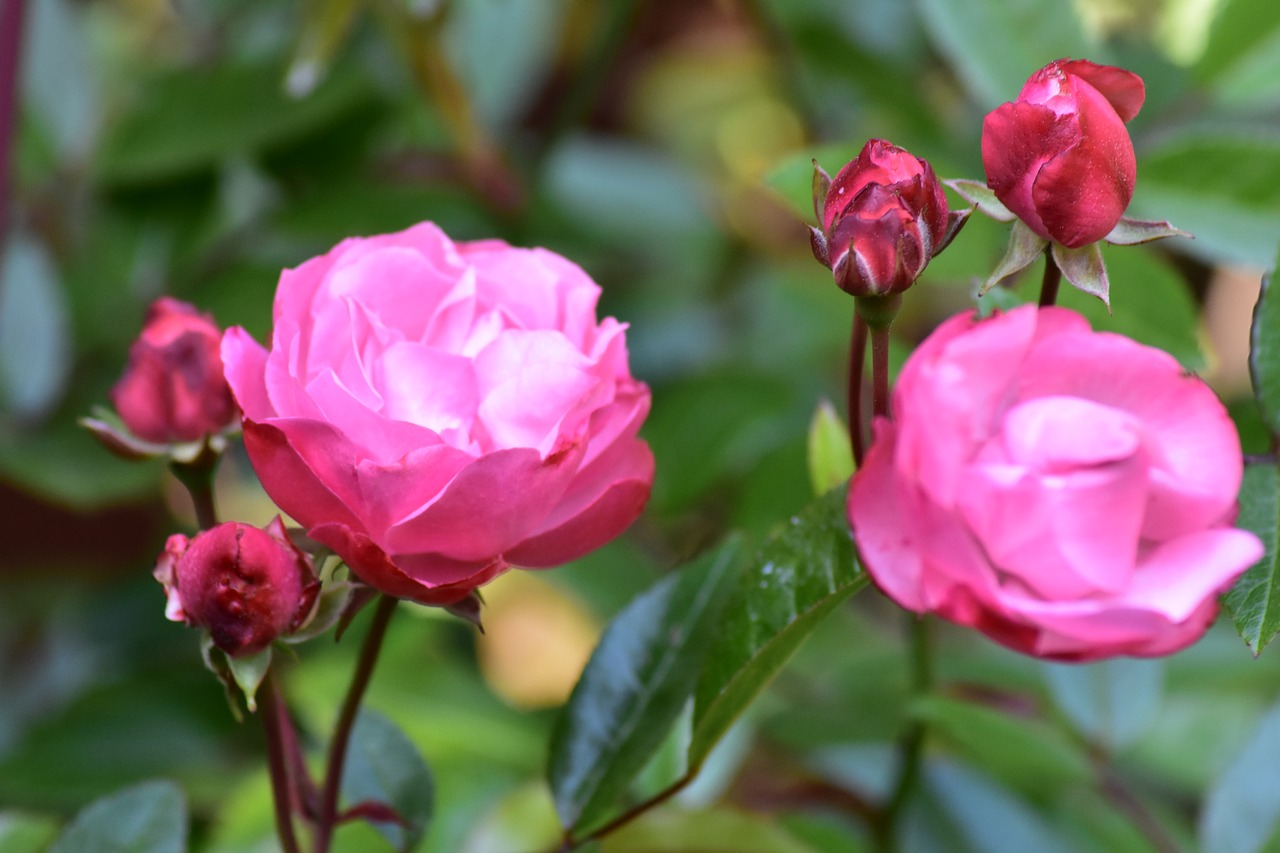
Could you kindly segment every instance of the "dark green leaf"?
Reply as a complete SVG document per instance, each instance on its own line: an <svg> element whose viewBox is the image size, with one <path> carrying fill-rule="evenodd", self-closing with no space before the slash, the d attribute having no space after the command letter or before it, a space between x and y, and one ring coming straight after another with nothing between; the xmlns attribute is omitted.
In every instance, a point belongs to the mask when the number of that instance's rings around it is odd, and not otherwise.
<svg viewBox="0 0 1280 853"><path fill-rule="evenodd" d="M934 695L912 705L911 713L928 724L930 732L939 736L968 760L1004 783L1020 790L1037 790L1052 791L1064 783L1085 782L1093 775L1086 756L1056 730L1041 722L1020 718L991 708Z"/></svg>
<svg viewBox="0 0 1280 853"><path fill-rule="evenodd" d="M1030 74L1056 58L1088 56L1095 61L1106 62L1097 45L1085 39L1071 5L1053 0L1031 0L1014 4L1001 0L968 0L961 2L946 0L920 0L919 6L927 31L938 48L949 60L973 97L982 109L991 109L1003 102L1013 100Z"/></svg>
<svg viewBox="0 0 1280 853"><path fill-rule="evenodd" d="M405 822L373 822L373 826L399 851L411 851L424 836L434 808L434 785L430 770L414 743L390 720L373 710L363 708L355 724L341 788L345 809L367 802L389 806Z"/></svg>
<svg viewBox="0 0 1280 853"><path fill-rule="evenodd" d="M181 853L186 849L187 821L186 807L181 791L170 781L153 781L128 788L97 800L79 812L51 847L49 853Z"/></svg>
<svg viewBox="0 0 1280 853"><path fill-rule="evenodd" d="M1250 338L1250 371L1254 389L1264 420L1274 433L1280 433L1280 297L1270 287L1272 275L1263 276L1261 293L1255 307Z"/></svg>
<svg viewBox="0 0 1280 853"><path fill-rule="evenodd" d="M731 851L735 853L814 853L813 848L793 836L768 816L751 814L723 808L709 811L685 811L671 810L654 812L609 836L609 853L686 853L702 850Z"/></svg>
<svg viewBox="0 0 1280 853"><path fill-rule="evenodd" d="M751 701L778 672L822 618L868 581L856 561L845 508L847 489L839 487L814 503L767 541L748 568L739 576L737 587L717 630L695 697L694 732L690 748L689 766L696 769Z"/></svg>
<svg viewBox="0 0 1280 853"><path fill-rule="evenodd" d="M113 182L152 181L190 170L211 167L231 155L241 155L296 140L324 128L373 96L370 82L350 69L336 68L309 96L299 99L288 98L283 89L284 70L272 62L193 69L170 75L154 83L143 106L112 127L98 154L97 170L100 177Z"/></svg>
<svg viewBox="0 0 1280 853"><path fill-rule="evenodd" d="M1240 512L1237 525L1258 535L1266 549L1263 559L1249 569L1224 596L1224 604L1231 613L1238 632L1256 656L1280 631L1280 526L1280 470L1274 465L1251 465L1246 468L1239 498Z"/></svg>
<svg viewBox="0 0 1280 853"><path fill-rule="evenodd" d="M581 829L594 822L623 791L661 743L691 695L713 636L723 630L720 614L735 574L740 543L735 539L678 573L670 575L631 602L607 627L552 732L548 774L556 809L565 827Z"/></svg>
<svg viewBox="0 0 1280 853"><path fill-rule="evenodd" d="M1280 815L1280 787L1275 784L1276 767L1280 764L1280 706L1274 706L1263 717L1241 750L1207 794L1198 830L1202 849L1216 853L1256 853L1272 834Z"/></svg>

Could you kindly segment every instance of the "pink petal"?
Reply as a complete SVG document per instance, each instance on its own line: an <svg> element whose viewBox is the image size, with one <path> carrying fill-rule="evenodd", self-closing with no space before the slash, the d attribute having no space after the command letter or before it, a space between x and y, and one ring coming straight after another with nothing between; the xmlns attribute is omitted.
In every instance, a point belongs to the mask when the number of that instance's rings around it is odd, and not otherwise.
<svg viewBox="0 0 1280 853"><path fill-rule="evenodd" d="M386 417L427 427L437 433L460 428L468 432L475 418L478 398L474 368L471 359L415 343L401 342L389 345L375 366L375 383L382 393L384 404L381 413Z"/></svg>
<svg viewBox="0 0 1280 853"><path fill-rule="evenodd" d="M1102 94L1124 122L1129 122L1138 114L1145 99L1145 85L1141 77L1127 70L1112 66L1099 65L1087 60L1073 60L1055 63L1062 71L1082 79Z"/></svg>
<svg viewBox="0 0 1280 853"><path fill-rule="evenodd" d="M225 376L235 398L245 416L258 420L273 417L277 413L268 396L266 382L268 351L256 342L243 328L233 327L225 331L222 341L221 354Z"/></svg>
<svg viewBox="0 0 1280 853"><path fill-rule="evenodd" d="M359 506L360 486L350 462L355 455L347 440L329 425L314 421L290 420L277 425L256 422L246 417L243 424L245 449L264 489L280 509L306 527L325 521L338 521L358 531L365 528L351 508Z"/></svg>

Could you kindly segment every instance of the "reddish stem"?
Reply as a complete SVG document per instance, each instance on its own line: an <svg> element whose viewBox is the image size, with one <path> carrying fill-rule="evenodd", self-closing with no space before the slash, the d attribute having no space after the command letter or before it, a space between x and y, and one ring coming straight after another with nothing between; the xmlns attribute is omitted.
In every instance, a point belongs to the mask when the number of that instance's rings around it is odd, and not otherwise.
<svg viewBox="0 0 1280 853"><path fill-rule="evenodd" d="M271 782L277 832L283 853L298 853L299 849L295 834L293 820L295 787L292 783L288 763L285 730L293 728L274 673L269 673L262 685L260 714L267 744L269 771Z"/></svg>
<svg viewBox="0 0 1280 853"><path fill-rule="evenodd" d="M855 467L861 467L865 452L862 417L862 386L868 330L865 320L855 310L852 324L848 379L848 424Z"/></svg>
<svg viewBox="0 0 1280 853"><path fill-rule="evenodd" d="M387 627L398 603L398 598L385 594L380 597L362 647L355 671L337 721L331 741L323 789L317 817L314 849L315 853L328 853L333 831L338 819L338 802L346 756L352 730L379 655Z"/></svg>

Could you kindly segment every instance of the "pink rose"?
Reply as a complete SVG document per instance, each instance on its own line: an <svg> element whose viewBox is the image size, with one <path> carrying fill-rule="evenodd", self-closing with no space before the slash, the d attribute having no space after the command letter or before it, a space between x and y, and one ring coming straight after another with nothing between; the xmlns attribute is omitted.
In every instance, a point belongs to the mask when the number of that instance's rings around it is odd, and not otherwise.
<svg viewBox="0 0 1280 853"><path fill-rule="evenodd" d="M578 558L620 534L639 514L650 492L654 458L636 434L650 406L649 390L629 374L624 326L610 317L597 324L595 309L600 290L578 266L547 250L515 249L497 240L455 244L433 224L422 223L401 233L346 240L326 254L282 274L275 299L272 347L268 352L239 327L226 332L222 352L228 380L243 409L246 450L268 494L315 539L334 549L363 581L393 595L428 603L452 603L513 565L548 568Z"/></svg>
<svg viewBox="0 0 1280 853"><path fill-rule="evenodd" d="M838 287L855 296L879 296L902 292L915 282L934 255L942 250L951 237L948 206L943 188L927 162L883 140L870 139L857 157L839 171L822 198L815 198L815 206L820 206L822 231L812 231L812 246L817 260L832 269Z"/></svg>
<svg viewBox="0 0 1280 853"><path fill-rule="evenodd" d="M892 419L877 420L875 443L852 483L849 506L851 524L868 572L884 592L908 610L934 613L977 630L1016 650L1050 659L1081 661L1120 655L1150 656L1171 653L1199 639L1217 613L1216 596L1264 553L1256 536L1232 527L1242 472L1241 450L1234 426L1212 391L1167 354L1113 334L1092 332L1085 319L1067 309L1026 306L981 322L972 313L952 317L908 358L892 396Z"/></svg>
<svg viewBox="0 0 1280 853"><path fill-rule="evenodd" d="M135 436L154 443L194 441L229 426L236 414L235 405L224 377L219 352L222 332L210 317L189 304L170 297L161 297L149 307L140 336L130 346L128 363L124 374L110 392L110 397L122 420Z"/></svg>
<svg viewBox="0 0 1280 853"><path fill-rule="evenodd" d="M1039 236L1074 249L1102 239L1117 225L1133 195L1136 178L1136 159L1126 124L1139 112L1146 94L1142 78L1126 70L1085 61L1063 59L1050 64L1030 76L1016 101L1004 104L986 116L983 124L982 155L989 186L1000 201Z"/></svg>
<svg viewBox="0 0 1280 853"><path fill-rule="evenodd" d="M166 617L208 630L214 644L232 657L252 655L266 648L276 637L296 631L310 616L320 589L309 558L291 543L278 516L264 530L238 522L224 523L198 534L193 540L181 534L170 536L153 572L167 594Z"/></svg>

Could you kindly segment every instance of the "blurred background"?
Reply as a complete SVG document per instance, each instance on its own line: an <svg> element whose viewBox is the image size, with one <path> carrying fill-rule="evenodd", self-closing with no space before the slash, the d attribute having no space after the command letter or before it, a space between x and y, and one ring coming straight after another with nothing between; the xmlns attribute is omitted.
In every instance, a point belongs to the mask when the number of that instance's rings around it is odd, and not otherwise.
<svg viewBox="0 0 1280 853"><path fill-rule="evenodd" d="M1245 370L1250 310L1280 237L1280 3L1250 0L0 0L0 270L0 824L19 811L51 829L92 798L145 778L177 778L191 802L194 850L272 850L270 807L257 728L232 721L218 684L200 665L197 633L163 620L163 594L149 573L167 533L194 527L186 495L162 466L113 459L75 421L106 400L151 299L170 292L266 340L277 274L351 236L391 231L430 218L454 237L546 246L579 262L603 287L602 311L628 322L633 371L655 391L646 433L659 463L650 510L622 540L562 571L506 576L487 590L486 634L421 607L395 624L369 700L408 731L436 772L438 811L424 850L516 853L552 843L557 833L542 777L548 729L604 622L638 591L733 528L759 536L813 499L805 465L805 430L820 399L842 403L851 304L808 253L810 158L834 172L875 135L928 159L942 178L982 178L979 142L983 114L1015 96L1029 73L1064 55L1127 67L1147 80L1148 102L1131 126L1140 170L1131 216L1170 220L1197 238L1107 252L1115 313L1071 290L1062 298L1096 323L1164 348L1212 382L1233 408L1248 450L1266 450ZM958 632L945 634L943 671L954 697L924 712L938 723L916 849L1175 849L1211 838L1213 792L1276 694L1280 671L1273 649L1255 661L1226 623L1195 648L1165 663L1124 661L1096 668L1045 667ZM680 801L607 842L605 850L847 851L863 844L858 808L882 786L906 688L898 619L873 590L829 618ZM898 361L942 318L965 308L1002 253L1008 227L976 217L906 299L895 342ZM303 725L326 732L351 666L352 640L308 645L289 676ZM263 524L274 513L242 455L232 451L219 474L222 517ZM1068 756L1062 766L1026 764L1028 742ZM1005 299L1034 298L1039 263ZM338 837L354 851L379 843L355 828Z"/></svg>

